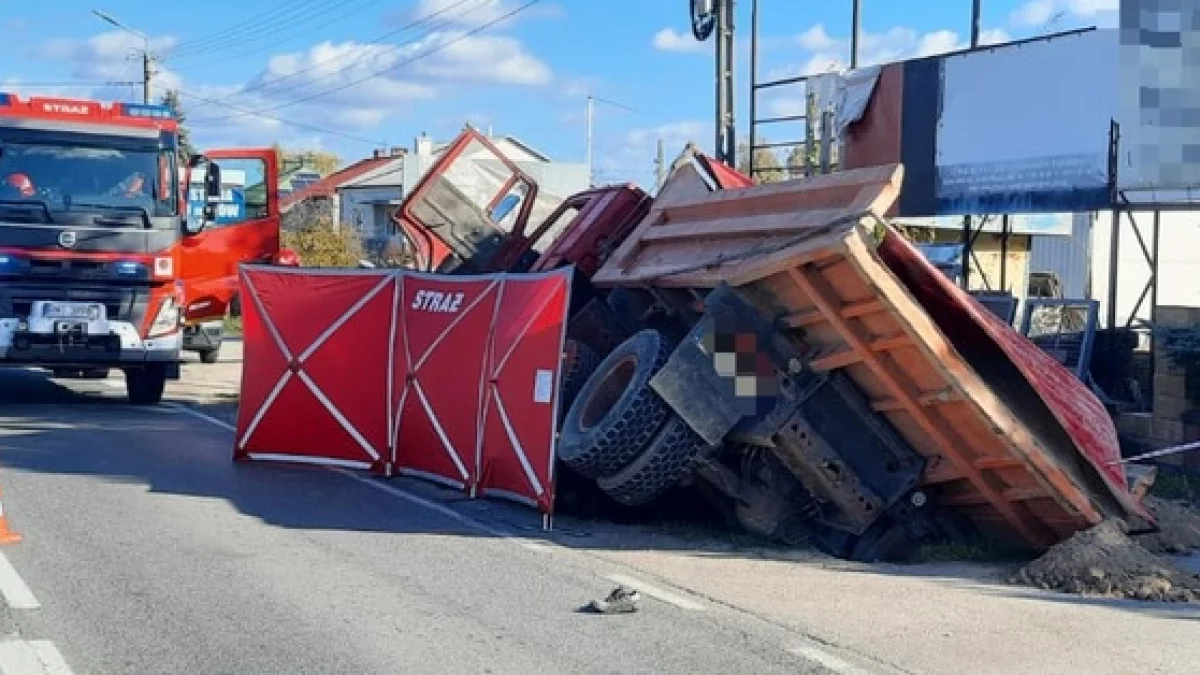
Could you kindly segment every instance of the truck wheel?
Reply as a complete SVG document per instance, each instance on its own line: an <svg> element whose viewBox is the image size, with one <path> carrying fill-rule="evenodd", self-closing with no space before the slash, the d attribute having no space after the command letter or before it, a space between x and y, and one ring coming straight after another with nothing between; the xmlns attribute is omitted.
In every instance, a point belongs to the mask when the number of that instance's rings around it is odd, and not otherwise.
<svg viewBox="0 0 1200 675"><path fill-rule="evenodd" d="M576 472L590 478L599 478L616 474L639 453L661 428L669 413L667 405L648 385L649 380L665 363L671 351L663 335L655 330L643 330L619 345L604 360L584 384L564 419L558 447L559 458Z"/></svg>
<svg viewBox="0 0 1200 675"><path fill-rule="evenodd" d="M598 485L616 501L627 506L638 506L648 503L674 486L692 471L696 460L706 448L704 441L678 416L672 415L642 454L633 462L615 475L597 480Z"/></svg>
<svg viewBox="0 0 1200 675"><path fill-rule="evenodd" d="M567 339L564 346L564 357L562 367L562 381L559 420L560 425L583 386L595 371L602 360L600 356L586 344L577 340Z"/></svg>
<svg viewBox="0 0 1200 675"><path fill-rule="evenodd" d="M163 396L166 380L166 370L162 365L152 364L142 368L130 369L125 371L128 398L130 403L137 405L153 405L159 403Z"/></svg>
<svg viewBox="0 0 1200 675"><path fill-rule="evenodd" d="M198 355L201 362L205 364L214 364L218 362L220 349L219 348L207 349L198 351Z"/></svg>

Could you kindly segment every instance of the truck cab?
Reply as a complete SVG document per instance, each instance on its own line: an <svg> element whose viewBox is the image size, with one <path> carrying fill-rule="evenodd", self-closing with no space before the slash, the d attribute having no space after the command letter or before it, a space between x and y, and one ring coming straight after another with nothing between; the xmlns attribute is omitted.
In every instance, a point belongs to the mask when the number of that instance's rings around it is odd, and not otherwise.
<svg viewBox="0 0 1200 675"><path fill-rule="evenodd" d="M185 329L223 317L236 292L236 269L241 262L276 260L280 252L275 153L267 149L215 151L184 159L180 155L178 122L164 106L33 97L26 99L0 92L0 366L42 367L58 375L101 374L117 368L125 373L130 402L145 404L161 400L166 380L178 378Z"/></svg>

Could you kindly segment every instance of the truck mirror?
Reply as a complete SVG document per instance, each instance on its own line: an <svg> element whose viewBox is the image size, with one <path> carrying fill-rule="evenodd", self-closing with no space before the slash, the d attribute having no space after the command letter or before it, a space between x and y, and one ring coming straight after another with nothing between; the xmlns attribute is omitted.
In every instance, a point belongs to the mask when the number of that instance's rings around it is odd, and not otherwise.
<svg viewBox="0 0 1200 675"><path fill-rule="evenodd" d="M217 163L210 161L206 164L205 179L204 178L206 196L212 198L221 196L221 184L220 169Z"/></svg>

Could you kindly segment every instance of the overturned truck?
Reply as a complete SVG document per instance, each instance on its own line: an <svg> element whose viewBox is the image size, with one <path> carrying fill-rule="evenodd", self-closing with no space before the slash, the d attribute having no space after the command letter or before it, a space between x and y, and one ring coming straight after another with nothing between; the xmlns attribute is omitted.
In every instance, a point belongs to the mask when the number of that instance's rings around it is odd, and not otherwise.
<svg viewBox="0 0 1200 675"><path fill-rule="evenodd" d="M638 507L660 498L681 482L701 481L724 495L739 523L756 533L790 542L811 541L832 555L861 560L900 558L918 542L982 531L1043 548L1111 516L1140 524L1152 522L1121 466L1115 429L1102 404L1072 374L942 276L884 218L898 197L902 166L890 165L762 186L696 152L685 152L653 202L633 186L606 188L569 198L531 228L527 204L496 210L515 191L532 201L537 186L492 150L511 175L476 195L445 166L435 166L404 210L400 224L431 270L466 272L576 267L568 337L558 455L563 464L622 504ZM467 133L460 142L487 149L487 141Z"/></svg>
<svg viewBox="0 0 1200 675"><path fill-rule="evenodd" d="M1100 402L1072 374L946 279L882 218L897 198L903 169L897 164L732 191L667 191L591 280L598 287L630 291L644 298L645 327L607 356L572 403L561 430L559 457L570 467L593 478L617 500L632 504L654 498L694 470L736 501L742 523L766 535L809 538L834 555L858 559L895 558L923 538L961 535L965 526L1012 537L1042 549L1109 516L1148 523L1151 518L1127 483L1112 422Z"/></svg>

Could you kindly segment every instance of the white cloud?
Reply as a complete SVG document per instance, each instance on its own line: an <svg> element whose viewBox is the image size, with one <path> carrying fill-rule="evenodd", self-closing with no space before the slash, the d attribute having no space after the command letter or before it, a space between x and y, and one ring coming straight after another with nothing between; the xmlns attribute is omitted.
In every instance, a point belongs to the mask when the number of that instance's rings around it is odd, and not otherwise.
<svg viewBox="0 0 1200 675"><path fill-rule="evenodd" d="M460 0L421 0L410 15L410 19L426 21L430 25L443 25L448 23L467 28L475 28L487 25L500 28L507 27L520 18L562 18L565 14L565 10L562 6L555 4L536 5L513 14L521 4L512 0L475 0L466 4Z"/></svg>
<svg viewBox="0 0 1200 675"><path fill-rule="evenodd" d="M980 36L980 45L993 45L1006 43L1012 40L1012 36L1003 29L997 28L995 29L989 29L981 31Z"/></svg>
<svg viewBox="0 0 1200 675"><path fill-rule="evenodd" d="M528 51L520 41L506 35L467 35L465 28L428 34L417 42L402 45L323 41L306 49L272 56L259 73L244 83L217 83L189 80L160 65L154 84L156 97L169 88L181 90L185 110L198 143L214 141L262 144L274 140L283 142L320 132L317 126L368 139L387 120L413 112L419 104L479 84L528 87L545 85L553 79L549 66ZM97 81L140 80L141 68L135 52L143 45L134 37L124 33L107 33L84 40L58 39L44 44L37 52L43 59L61 62L74 78ZM168 54L175 41L169 37L152 40L152 51ZM70 91L75 97L88 97L96 92ZM300 124L289 124L276 120L275 116ZM98 98L113 98L111 89Z"/></svg>
<svg viewBox="0 0 1200 675"><path fill-rule="evenodd" d="M435 35L429 42L439 50L416 62L415 69L425 75L439 79L443 78L463 82L484 82L521 85L545 85L553 78L549 66L526 51L522 43L514 38L503 36L479 35L465 36L461 34L446 33L439 36Z"/></svg>
<svg viewBox="0 0 1200 675"><path fill-rule="evenodd" d="M908 27L896 26L882 33L863 32L859 41L859 65L864 66L885 63L918 56L929 56L965 48L967 44L958 33L948 30L941 30L920 34ZM771 78L813 74L848 68L850 44L848 38L830 36L822 24L817 24L795 37L795 43L799 44L808 55L803 64L775 71ZM1005 34L1001 31L989 31L992 39Z"/></svg>
<svg viewBox="0 0 1200 675"><path fill-rule="evenodd" d="M696 40L691 34L679 32L672 28L668 27L657 31L653 37L653 46L658 50L673 52L700 52L705 50L705 44Z"/></svg>
<svg viewBox="0 0 1200 675"><path fill-rule="evenodd" d="M810 51L819 52L832 50L838 48L839 43L827 34L824 24L817 24L812 27L798 36L797 40L801 46Z"/></svg>
<svg viewBox="0 0 1200 675"><path fill-rule="evenodd" d="M647 186L652 185L655 166L652 159L656 156L658 140L663 140L665 159L669 163L681 152L687 143L693 142L704 148L711 146L713 135L712 122L693 120L681 120L650 127L643 127L631 129L618 136L598 139L596 149L596 167L601 182L628 180L639 182Z"/></svg>
<svg viewBox="0 0 1200 675"><path fill-rule="evenodd" d="M1025 27L1041 27L1053 22L1063 15L1070 15L1076 18L1107 25L1114 22L1119 8L1119 0L1030 0L1013 11L1011 19L1015 25Z"/></svg>
<svg viewBox="0 0 1200 675"><path fill-rule="evenodd" d="M85 39L53 39L42 45L36 52L39 57L49 60L63 61L69 64L71 78L93 81L140 81L142 77L140 54L146 45L142 40L124 31L111 31ZM160 92L166 88L177 88L181 82L180 75L158 63L155 67L154 83ZM149 46L152 54L167 53L177 42L172 36L151 37Z"/></svg>
<svg viewBox="0 0 1200 675"><path fill-rule="evenodd" d="M1013 23L1019 26L1040 26L1046 24L1057 11L1057 0L1031 0L1013 11L1012 19Z"/></svg>
<svg viewBox="0 0 1200 675"><path fill-rule="evenodd" d="M945 53L962 49L969 46L960 40L958 34L949 30L939 30L922 36L915 51L915 56L927 56Z"/></svg>

